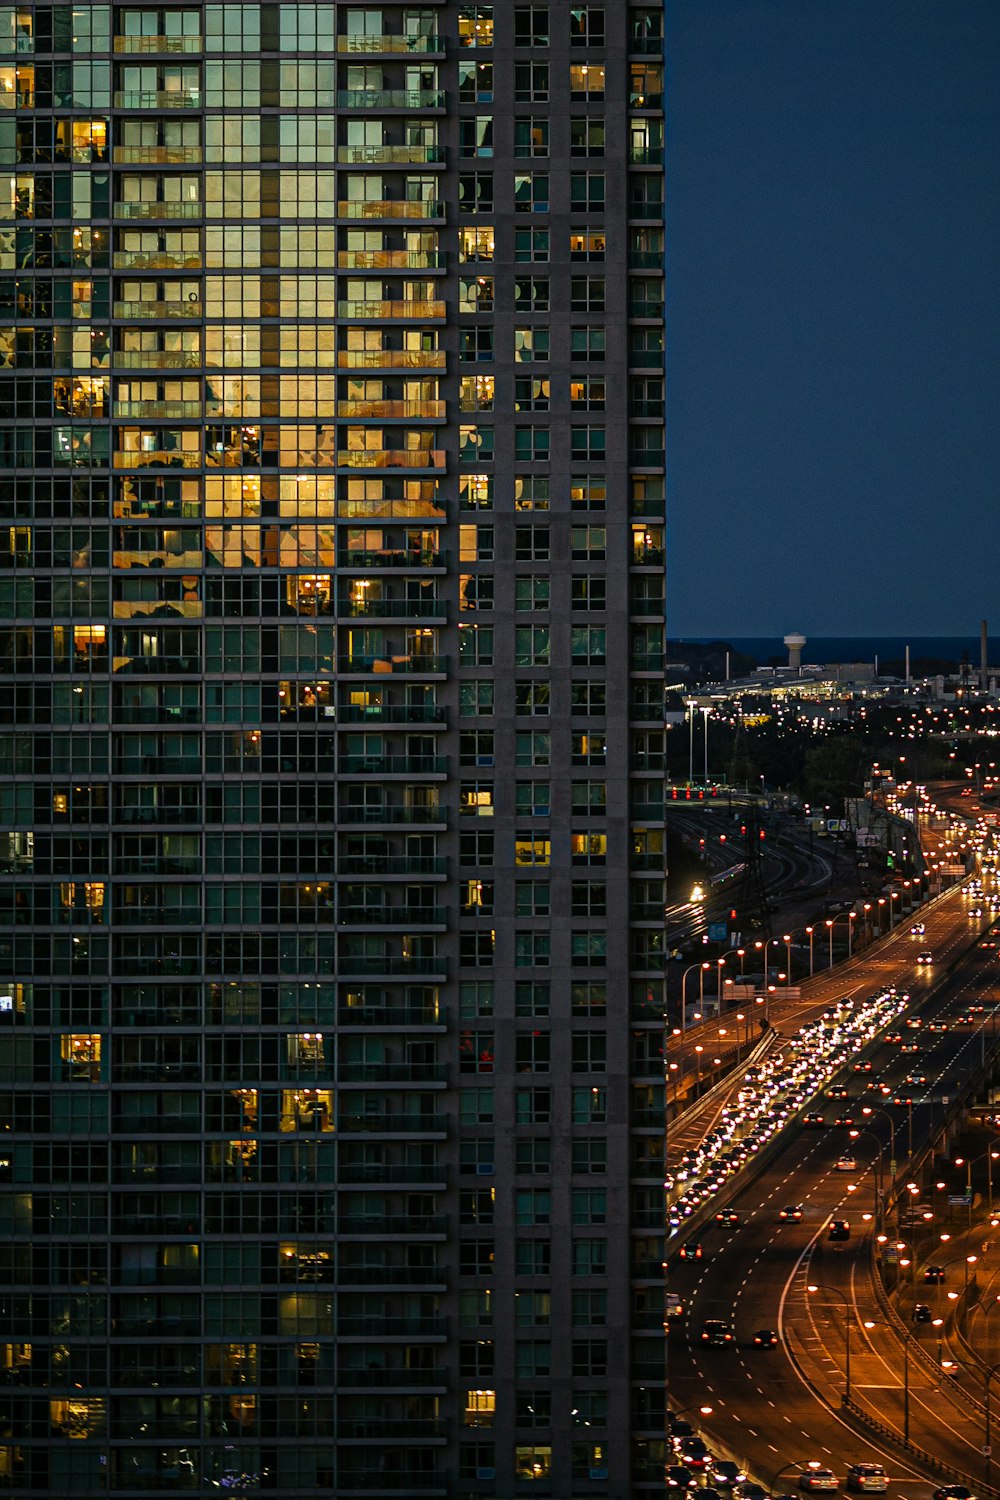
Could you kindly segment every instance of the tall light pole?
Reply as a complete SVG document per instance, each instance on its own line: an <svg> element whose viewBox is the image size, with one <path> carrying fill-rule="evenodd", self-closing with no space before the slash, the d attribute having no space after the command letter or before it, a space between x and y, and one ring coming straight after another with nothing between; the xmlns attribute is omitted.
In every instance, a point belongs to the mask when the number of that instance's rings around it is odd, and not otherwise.
<svg viewBox="0 0 1000 1500"><path fill-rule="evenodd" d="M986 1482L989 1486L991 1479L991 1463L992 1455L991 1432L991 1385L994 1374L1000 1367L1000 1363L993 1363L986 1369L984 1380L984 1395L985 1417L983 1454L985 1458Z"/></svg>
<svg viewBox="0 0 1000 1500"><path fill-rule="evenodd" d="M881 1232L882 1225L883 1191L883 1144L877 1135L872 1131L856 1128L849 1132L851 1139L855 1140L863 1134L874 1140L878 1148L878 1155L872 1161L873 1180L873 1205L876 1233Z"/></svg>
<svg viewBox="0 0 1000 1500"><path fill-rule="evenodd" d="M687 1016L686 1005L686 984L688 975L695 970L701 971L702 996L703 998L703 984L704 970L707 965L702 961L691 965L685 970L682 976L682 1023L681 1027L682 1033L686 1030L686 1020Z"/></svg>
<svg viewBox="0 0 1000 1500"><path fill-rule="evenodd" d="M814 973L814 927L809 925L804 929L809 939L809 972L811 978Z"/></svg>
<svg viewBox="0 0 1000 1500"><path fill-rule="evenodd" d="M697 701L692 699L686 700L686 705L689 711L689 785L693 785L694 745L694 712L698 706Z"/></svg>
<svg viewBox="0 0 1000 1500"><path fill-rule="evenodd" d="M704 717L704 781L707 786L709 778L708 771L708 722L710 714L712 710L711 705L706 706L702 704L701 711Z"/></svg>
<svg viewBox="0 0 1000 1500"><path fill-rule="evenodd" d="M782 935L782 940L785 944L786 948L786 957L787 983L791 986L792 978L791 949L792 939L792 935L787 933Z"/></svg>
<svg viewBox="0 0 1000 1500"><path fill-rule="evenodd" d="M824 920L828 930L829 942L829 966L832 967L834 962L833 953L833 939L835 923L842 919L846 919L848 923L848 958L852 957L853 939L853 923L855 919L855 914L853 910L833 918Z"/></svg>
<svg viewBox="0 0 1000 1500"><path fill-rule="evenodd" d="M845 1312L845 1388L844 1399L846 1405L851 1401L851 1306L846 1296L833 1288L821 1287L817 1284L811 1283L807 1285L807 1291L812 1294L821 1290L827 1294L837 1297L843 1305Z"/></svg>

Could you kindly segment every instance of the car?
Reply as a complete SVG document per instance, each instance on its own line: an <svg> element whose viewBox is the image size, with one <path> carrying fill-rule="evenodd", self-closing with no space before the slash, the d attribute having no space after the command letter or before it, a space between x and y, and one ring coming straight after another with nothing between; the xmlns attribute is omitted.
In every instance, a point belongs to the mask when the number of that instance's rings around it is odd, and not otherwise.
<svg viewBox="0 0 1000 1500"><path fill-rule="evenodd" d="M922 950L917 957L917 964L927 966L933 964L933 955L930 950Z"/></svg>
<svg viewBox="0 0 1000 1500"><path fill-rule="evenodd" d="M945 1271L943 1267L936 1265L929 1265L924 1269L923 1279L925 1283L932 1284L939 1284L945 1282Z"/></svg>
<svg viewBox="0 0 1000 1500"><path fill-rule="evenodd" d="M761 1348L773 1348L777 1346L778 1342L778 1337L777 1332L773 1329L767 1328L763 1328L755 1331L753 1335L753 1346Z"/></svg>
<svg viewBox="0 0 1000 1500"><path fill-rule="evenodd" d="M984 914L982 906L977 906L970 909L968 915L974 918L981 918Z"/></svg>
<svg viewBox="0 0 1000 1500"><path fill-rule="evenodd" d="M847 1241L850 1237L850 1224L848 1220L840 1219L831 1220L828 1232L828 1240L833 1241Z"/></svg>
<svg viewBox="0 0 1000 1500"><path fill-rule="evenodd" d="M680 1443L680 1456L685 1465L693 1470L700 1469L706 1469L711 1458L707 1445L704 1440L696 1435Z"/></svg>
<svg viewBox="0 0 1000 1500"><path fill-rule="evenodd" d="M943 1034L949 1030L947 1022L931 1022L927 1028L930 1033Z"/></svg>
<svg viewBox="0 0 1000 1500"><path fill-rule="evenodd" d="M734 1336L731 1324L721 1319L708 1319L703 1322L700 1335L701 1342L710 1347L722 1347L733 1342Z"/></svg>
<svg viewBox="0 0 1000 1500"><path fill-rule="evenodd" d="M836 1475L828 1468L819 1466L805 1470L799 1477L798 1486L801 1490L810 1491L829 1491L838 1489L840 1482Z"/></svg>
<svg viewBox="0 0 1000 1500"><path fill-rule="evenodd" d="M845 1154L840 1157L834 1165L834 1170L841 1172L853 1172L858 1170L857 1160L854 1156Z"/></svg>
<svg viewBox="0 0 1000 1500"><path fill-rule="evenodd" d="M933 1500L976 1500L975 1494L966 1487L959 1484L948 1484L933 1490Z"/></svg>
<svg viewBox="0 0 1000 1500"><path fill-rule="evenodd" d="M904 1081L907 1085L915 1087L922 1087L926 1085L927 1081L926 1075L919 1073L911 1073L906 1076Z"/></svg>
<svg viewBox="0 0 1000 1500"><path fill-rule="evenodd" d="M932 1310L928 1304L921 1302L915 1302L912 1309L911 1318L914 1323L926 1323L932 1321Z"/></svg>
<svg viewBox="0 0 1000 1500"><path fill-rule="evenodd" d="M845 1086L841 1085L831 1087L827 1091L827 1097L833 1100L847 1100L850 1096L849 1089Z"/></svg>
<svg viewBox="0 0 1000 1500"><path fill-rule="evenodd" d="M894 1045L903 1043L903 1032L895 1031L897 1032L888 1033L883 1039L885 1043Z"/></svg>
<svg viewBox="0 0 1000 1500"><path fill-rule="evenodd" d="M910 928L910 934L916 936L924 935L926 930L925 923L921 921L912 925Z"/></svg>
<svg viewBox="0 0 1000 1500"><path fill-rule="evenodd" d="M670 1465L667 1469L667 1486L672 1489L677 1488L686 1489L697 1484L697 1479L691 1469L683 1465Z"/></svg>
<svg viewBox="0 0 1000 1500"><path fill-rule="evenodd" d="M883 1465L872 1463L857 1463L848 1468L846 1476L846 1489L858 1492L884 1492L888 1489L889 1481Z"/></svg>
<svg viewBox="0 0 1000 1500"><path fill-rule="evenodd" d="M726 1210L721 1210L715 1215L716 1223L725 1228L733 1228L737 1226L741 1220L738 1212L731 1209Z"/></svg>
<svg viewBox="0 0 1000 1500"><path fill-rule="evenodd" d="M907 1043L904 1043L900 1049L902 1053L911 1054L919 1053L919 1045L915 1042L911 1042Z"/></svg>
<svg viewBox="0 0 1000 1500"><path fill-rule="evenodd" d="M912 1105L913 1101L912 1097L908 1094L900 1094L893 1097L892 1102L893 1106L898 1107L908 1107Z"/></svg>
<svg viewBox="0 0 1000 1500"><path fill-rule="evenodd" d="M823 1115L818 1113L807 1113L803 1118L803 1125L812 1128L822 1128L825 1124L825 1120Z"/></svg>
<svg viewBox="0 0 1000 1500"><path fill-rule="evenodd" d="M703 1250L702 1245L698 1242L688 1242L680 1247L679 1256L682 1260L700 1260L703 1256Z"/></svg>
<svg viewBox="0 0 1000 1500"><path fill-rule="evenodd" d="M709 1466L708 1476L711 1484L722 1489L728 1489L746 1481L747 1475L736 1462L729 1460L717 1460Z"/></svg>
<svg viewBox="0 0 1000 1500"><path fill-rule="evenodd" d="M798 1222L802 1220L803 1214L803 1207L799 1204L793 1205L785 1205L779 1211L779 1221Z"/></svg>
<svg viewBox="0 0 1000 1500"><path fill-rule="evenodd" d="M851 1128L854 1124L854 1120L852 1116L844 1114L837 1117L834 1122L836 1127L845 1128Z"/></svg>
<svg viewBox="0 0 1000 1500"><path fill-rule="evenodd" d="M858 1072L871 1073L873 1065L871 1061L867 1059L854 1063L854 1071Z"/></svg>

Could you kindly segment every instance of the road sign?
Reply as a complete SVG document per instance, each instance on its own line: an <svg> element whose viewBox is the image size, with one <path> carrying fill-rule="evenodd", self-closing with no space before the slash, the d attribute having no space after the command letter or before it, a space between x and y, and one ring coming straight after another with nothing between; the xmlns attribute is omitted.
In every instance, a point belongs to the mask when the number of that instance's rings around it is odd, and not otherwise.
<svg viewBox="0 0 1000 1500"><path fill-rule="evenodd" d="M954 1206L970 1206L972 1201L970 1192L960 1194L950 1194L948 1198L949 1205Z"/></svg>
<svg viewBox="0 0 1000 1500"><path fill-rule="evenodd" d="M890 1160L889 1169L891 1177L895 1177L897 1170L897 1162L895 1158Z"/></svg>

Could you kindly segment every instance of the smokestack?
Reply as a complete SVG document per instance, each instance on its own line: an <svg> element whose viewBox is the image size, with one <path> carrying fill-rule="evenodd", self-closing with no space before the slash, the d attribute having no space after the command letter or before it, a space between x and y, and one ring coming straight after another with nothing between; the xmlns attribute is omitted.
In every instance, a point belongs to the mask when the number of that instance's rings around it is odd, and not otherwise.
<svg viewBox="0 0 1000 1500"><path fill-rule="evenodd" d="M908 685L911 679L910 647L908 643L905 648L905 680Z"/></svg>
<svg viewBox="0 0 1000 1500"><path fill-rule="evenodd" d="M980 686L984 691L988 689L988 625L986 620L982 620L980 627Z"/></svg>

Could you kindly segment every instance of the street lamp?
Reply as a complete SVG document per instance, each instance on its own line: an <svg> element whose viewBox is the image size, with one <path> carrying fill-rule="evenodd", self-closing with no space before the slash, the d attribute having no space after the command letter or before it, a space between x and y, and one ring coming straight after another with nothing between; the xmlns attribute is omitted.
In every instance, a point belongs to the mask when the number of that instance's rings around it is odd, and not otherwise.
<svg viewBox="0 0 1000 1500"><path fill-rule="evenodd" d="M821 1290L828 1294L836 1297L842 1302L845 1312L845 1387L844 1400L845 1404L849 1404L851 1399L851 1306L846 1296L833 1288L825 1287L820 1288L819 1284L811 1283L807 1285L807 1290L811 1295Z"/></svg>
<svg viewBox="0 0 1000 1500"><path fill-rule="evenodd" d="M809 939L809 969L810 977L812 977L814 972L814 927L811 925L807 925L805 931Z"/></svg>
<svg viewBox="0 0 1000 1500"><path fill-rule="evenodd" d="M829 966L832 967L834 962L833 953L833 935L836 922L842 919L846 919L848 923L848 958L852 957L853 923L856 915L853 910L825 920L825 924L828 930L829 942Z"/></svg>
<svg viewBox="0 0 1000 1500"><path fill-rule="evenodd" d="M682 1023L681 1027L682 1033L686 1030L687 1017L686 998L686 984L688 975L695 970L701 970L700 979L699 1006L703 1004L704 988L704 970L709 967L708 962L699 962L689 966L684 972L682 978Z"/></svg>
<svg viewBox="0 0 1000 1500"><path fill-rule="evenodd" d="M881 1233L884 1203L883 1185L884 1181L883 1169L884 1157L884 1146L879 1137L872 1131L859 1128L854 1128L848 1133L853 1141L863 1135L867 1136L874 1141L878 1149L878 1155L872 1160L873 1184L873 1213L876 1231Z"/></svg>
<svg viewBox="0 0 1000 1500"><path fill-rule="evenodd" d="M991 1386L993 1375L1000 1367L1000 1363L993 1363L987 1368L984 1378L984 1395L985 1417L983 1454L985 1458L986 1480L988 1486L990 1482L992 1450L991 1439Z"/></svg>
<svg viewBox="0 0 1000 1500"><path fill-rule="evenodd" d="M696 1045L694 1049L696 1060L696 1082L695 1099L700 1098L702 1070L701 1069L702 1055L705 1048L701 1045Z"/></svg>
<svg viewBox="0 0 1000 1500"><path fill-rule="evenodd" d="M694 711L698 708L697 700L691 699L685 701L689 712L689 785L693 785L694 745Z"/></svg>
<svg viewBox="0 0 1000 1500"><path fill-rule="evenodd" d="M709 778L708 771L708 721L712 709L711 705L701 705L701 711L704 717L704 781L707 787Z"/></svg>
<svg viewBox="0 0 1000 1500"><path fill-rule="evenodd" d="M791 949L792 935L787 933L782 935L782 940L785 944L786 948L786 959L787 983L791 986L792 978Z"/></svg>

